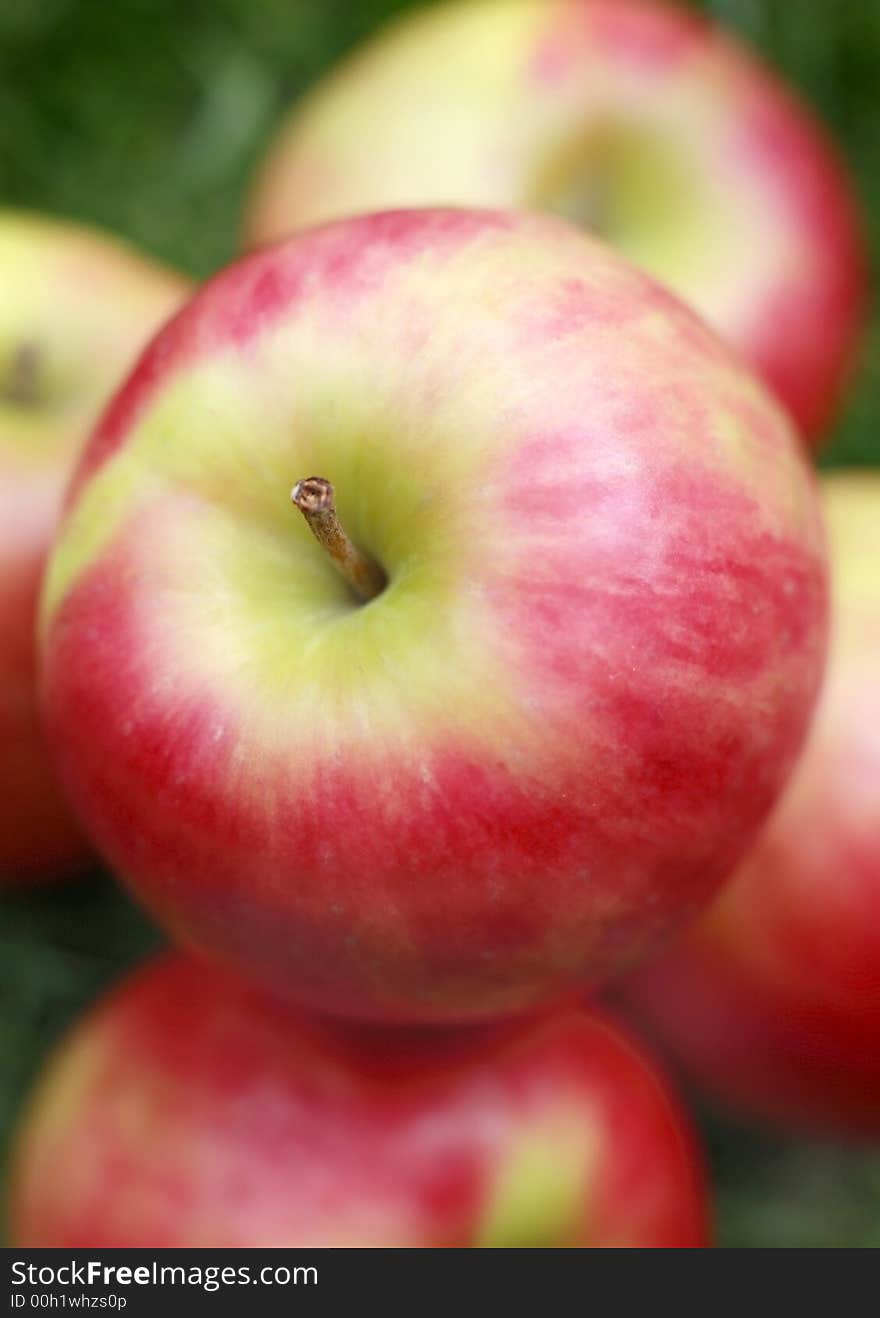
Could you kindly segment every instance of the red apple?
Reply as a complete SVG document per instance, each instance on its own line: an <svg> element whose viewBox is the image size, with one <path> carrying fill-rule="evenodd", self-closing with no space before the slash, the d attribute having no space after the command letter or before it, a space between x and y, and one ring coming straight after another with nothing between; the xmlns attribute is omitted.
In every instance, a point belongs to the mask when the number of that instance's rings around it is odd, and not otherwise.
<svg viewBox="0 0 880 1318"><path fill-rule="evenodd" d="M826 478L824 495L831 540L834 595L831 663L822 701L805 756L761 840L708 916L661 960L635 981L631 995L691 1076L725 1104L789 1128L794 1124L880 1135L880 475L855 473Z"/></svg>
<svg viewBox="0 0 880 1318"><path fill-rule="evenodd" d="M629 964L703 904L752 840L798 753L819 678L825 639L825 566L815 485L785 414L686 308L599 243L553 217L429 210L358 218L263 251L214 278L155 341L92 437L54 554L43 599L46 711L64 782L103 853L179 939L218 955L323 1011L406 1022L491 1017L592 983ZM291 483L315 473L336 482L341 518L363 569L388 581L373 599L358 599L288 499ZM319 501L320 481L303 482L296 497Z"/></svg>
<svg viewBox="0 0 880 1318"><path fill-rule="evenodd" d="M332 1246L698 1246L707 1243L707 1212L701 1173L689 1127L658 1076L629 1039L596 1013L574 1010L512 1026L415 1033L360 1032L297 1014L260 991L198 962L175 955L137 974L93 1013L54 1058L31 1105L17 1145L9 1211L12 1241L16 1248L114 1248Z"/></svg>
<svg viewBox="0 0 880 1318"><path fill-rule="evenodd" d="M0 210L0 503L0 883L66 871L84 860L88 849L59 794L40 731L36 700L34 628L39 585L63 490L80 447L100 409L132 363L135 353L184 296L185 281L110 238L73 224Z"/></svg>
<svg viewBox="0 0 880 1318"><path fill-rule="evenodd" d="M835 151L809 111L751 51L692 11L638 0L466 0L405 15L330 74L285 121L259 175L245 222L250 244L276 239L299 227L362 211L421 205L513 206L556 211L600 233L700 312L776 390L807 434L817 440L826 428L851 364L862 311L865 263L851 187Z"/></svg>

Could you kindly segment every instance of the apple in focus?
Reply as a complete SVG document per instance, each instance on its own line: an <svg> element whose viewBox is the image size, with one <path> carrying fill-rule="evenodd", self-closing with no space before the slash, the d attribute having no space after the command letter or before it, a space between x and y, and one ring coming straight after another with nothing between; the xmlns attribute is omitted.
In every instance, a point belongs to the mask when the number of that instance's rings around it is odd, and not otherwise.
<svg viewBox="0 0 880 1318"><path fill-rule="evenodd" d="M880 475L851 472L825 477L823 493L831 547L832 585L832 645L827 679L807 750L758 844L707 914L663 957L635 978L629 998L695 1082L726 1106L789 1129L793 1126L877 1137L880 1133Z"/></svg>
<svg viewBox="0 0 880 1318"><path fill-rule="evenodd" d="M189 286L182 278L107 235L70 223L0 208L0 520L0 883L60 874L84 862L89 850L59 793L43 740L37 708L35 630L37 601L44 563L59 514L63 491L81 447L101 409L146 341L182 300Z"/></svg>
<svg viewBox="0 0 880 1318"><path fill-rule="evenodd" d="M527 1247L554 1246L697 1247L707 1243L707 1208L702 1171L689 1125L653 1067L624 1033L594 1011L570 1010L531 1022L447 1032L361 1031L303 1016L252 986L177 954L152 964L127 981L85 1019L52 1059L27 1112L15 1149L8 1217L13 1244L18 1248L343 1247Z"/></svg>
<svg viewBox="0 0 880 1318"><path fill-rule="evenodd" d="M515 207L555 211L597 232L693 306L773 388L814 442L826 432L852 364L863 312L866 263L851 184L832 144L807 107L745 46L693 10L637 0L462 0L406 14L353 54L306 96L282 125L257 178L245 225L249 244L275 240L294 229L362 211L425 205Z"/></svg>
<svg viewBox="0 0 880 1318"><path fill-rule="evenodd" d="M45 712L64 785L105 857L177 939L252 973L314 1010L407 1023L488 1018L590 986L634 963L707 901L753 839L799 751L820 678L826 633L826 566L815 483L786 414L690 311L605 246L556 217L492 212L416 211L361 217L310 232L245 259L213 278L155 340L98 424L76 478L41 602ZM328 551L289 494L313 497L330 482L343 538L375 585L360 599Z"/></svg>

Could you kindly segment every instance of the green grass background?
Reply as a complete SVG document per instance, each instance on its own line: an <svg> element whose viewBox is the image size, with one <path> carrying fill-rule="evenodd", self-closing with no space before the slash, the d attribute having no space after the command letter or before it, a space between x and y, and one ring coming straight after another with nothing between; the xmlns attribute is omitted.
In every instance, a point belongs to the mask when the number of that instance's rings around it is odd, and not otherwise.
<svg viewBox="0 0 880 1318"><path fill-rule="evenodd" d="M232 257L247 178L281 110L331 63L390 14L412 7L406 0L0 0L0 201L101 223L196 276L205 276ZM32 893L0 895L0 1145L6 1146L24 1093L52 1041L98 992L159 940L153 929L113 884L99 874L84 883ZM880 1150L772 1137L702 1114L701 1122L715 1179L719 1242L728 1245L880 1245ZM880 243L880 0L713 0L705 6L760 47L816 105L836 134L853 167L863 201L875 269ZM880 464L880 358L875 315L859 377L824 461L830 464Z"/></svg>

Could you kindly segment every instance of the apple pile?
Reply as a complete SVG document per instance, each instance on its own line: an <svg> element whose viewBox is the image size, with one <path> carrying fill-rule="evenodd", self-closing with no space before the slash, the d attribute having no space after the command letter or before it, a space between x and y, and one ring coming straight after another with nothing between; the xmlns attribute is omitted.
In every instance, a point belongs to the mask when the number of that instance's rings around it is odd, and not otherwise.
<svg viewBox="0 0 880 1318"><path fill-rule="evenodd" d="M880 484L852 477L825 485L832 529L833 665L811 736L829 633L829 574L820 495L807 453L825 429L851 362L863 294L862 257L848 181L812 118L746 50L689 14L634 0L483 0L439 6L391 28L316 91L282 132L256 187L246 231L256 248L203 285L152 340L98 419L71 479L42 584L38 628L42 722L62 792L91 843L181 949L137 973L82 1023L49 1066L18 1139L9 1215L16 1244L64 1247L235 1245L702 1245L710 1236L700 1165L688 1124L628 1034L582 1001L632 972L630 995L701 1082L759 1115L880 1129L880 691ZM55 395L38 336L16 329L5 394ZM30 601L57 509L40 524Z"/></svg>

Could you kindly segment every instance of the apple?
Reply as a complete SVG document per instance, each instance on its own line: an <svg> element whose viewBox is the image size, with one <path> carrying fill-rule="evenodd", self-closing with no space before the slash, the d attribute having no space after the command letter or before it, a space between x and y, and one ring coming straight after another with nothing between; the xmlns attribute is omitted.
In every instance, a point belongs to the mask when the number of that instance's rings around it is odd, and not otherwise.
<svg viewBox="0 0 880 1318"><path fill-rule="evenodd" d="M832 146L811 113L755 55L693 11L637 0L467 0L404 15L330 74L285 120L256 179L244 226L248 244L274 240L300 227L362 211L435 204L526 208L556 211L596 231L694 307L775 390L813 441L825 432L851 367L862 317L866 264L850 183Z"/></svg>
<svg viewBox="0 0 880 1318"><path fill-rule="evenodd" d="M660 960L635 979L629 996L695 1082L729 1107L779 1125L880 1136L880 474L850 473L826 477L824 491L833 569L832 648L828 677L807 751L761 839L707 916Z"/></svg>
<svg viewBox="0 0 880 1318"><path fill-rule="evenodd" d="M30 1105L15 1151L8 1219L16 1248L591 1246L694 1247L707 1243L707 1210L702 1171L689 1126L655 1069L627 1036L595 1011L570 1009L525 1023L420 1032L360 1030L303 1015L247 983L179 954L158 960L129 979L80 1024L52 1061Z"/></svg>
<svg viewBox="0 0 880 1318"><path fill-rule="evenodd" d="M99 411L132 362L135 353L183 298L185 281L109 237L71 223L0 209L0 511L0 883L56 874L81 864L89 852L59 793L40 731L37 707L34 634L37 599L45 558L57 522L63 490L79 449Z"/></svg>
<svg viewBox="0 0 880 1318"><path fill-rule="evenodd" d="M98 425L78 472L42 600L45 710L63 781L100 850L177 939L252 973L317 1010L404 1023L487 1018L577 990L629 965L703 905L748 846L785 781L801 744L820 677L826 634L826 565L815 483L786 414L687 309L603 245L555 217L450 210L387 213L330 225L249 257L216 276L153 343Z"/></svg>

